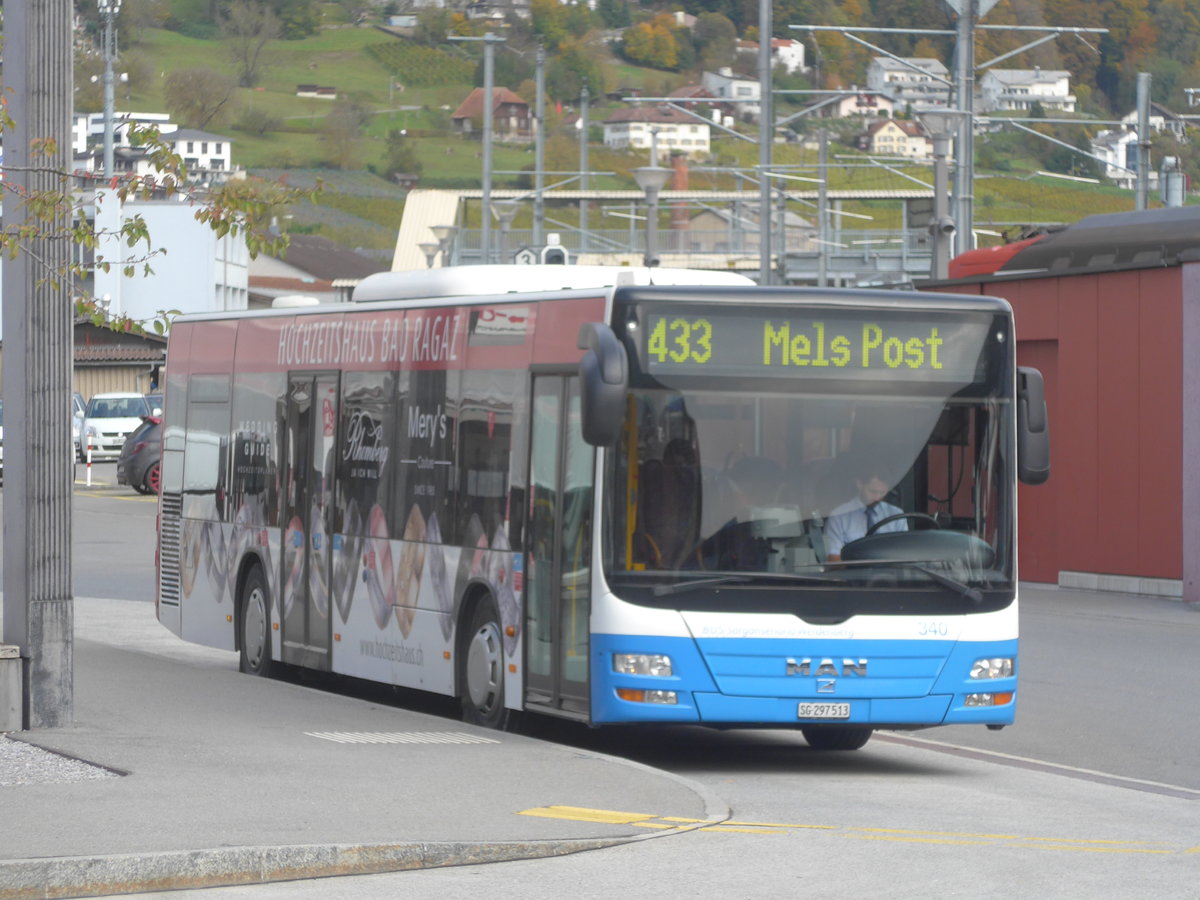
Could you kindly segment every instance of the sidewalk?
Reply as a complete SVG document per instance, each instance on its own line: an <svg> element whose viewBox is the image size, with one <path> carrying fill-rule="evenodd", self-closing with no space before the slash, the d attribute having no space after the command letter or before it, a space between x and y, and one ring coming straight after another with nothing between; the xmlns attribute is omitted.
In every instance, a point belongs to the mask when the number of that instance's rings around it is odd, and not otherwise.
<svg viewBox="0 0 1200 900"><path fill-rule="evenodd" d="M694 823L653 831L636 824L653 814L710 823L728 817L726 808L700 787L669 774L585 750L467 726L463 723L279 680L257 679L237 672L237 655L183 643L155 622L151 603L80 598L76 603L75 727L10 734L11 738L100 767L88 780L12 785L1 756L0 789L0 898L85 896L341 875L560 855L694 828ZM606 819L592 811L633 810ZM61 765L53 756L35 751L20 757L36 756Z"/></svg>

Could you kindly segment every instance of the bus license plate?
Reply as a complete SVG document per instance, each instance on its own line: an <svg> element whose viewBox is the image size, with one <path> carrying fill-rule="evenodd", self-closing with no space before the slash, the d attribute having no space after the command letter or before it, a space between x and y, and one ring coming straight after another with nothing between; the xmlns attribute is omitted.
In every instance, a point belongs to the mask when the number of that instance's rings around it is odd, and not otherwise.
<svg viewBox="0 0 1200 900"><path fill-rule="evenodd" d="M798 719L848 719L850 715L850 703L800 703L798 707Z"/></svg>

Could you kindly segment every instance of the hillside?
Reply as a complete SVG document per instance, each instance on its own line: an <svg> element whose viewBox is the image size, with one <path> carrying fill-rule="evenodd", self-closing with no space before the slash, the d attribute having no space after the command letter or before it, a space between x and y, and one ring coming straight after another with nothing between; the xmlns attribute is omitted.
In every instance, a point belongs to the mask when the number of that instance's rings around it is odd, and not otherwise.
<svg viewBox="0 0 1200 900"><path fill-rule="evenodd" d="M405 192L389 178L395 172L417 172L422 187L468 187L480 183L478 144L451 133L449 116L480 79L480 44L445 39L477 28L447 12L401 35L382 29L379 14L355 26L347 21L345 4L289 0L280 7L293 13L290 35L265 40L258 66L249 77L232 38L209 20L210 0L170 0L170 17L122 16L121 68L129 77L117 109L171 112L176 121L226 135L235 142L235 163L270 177L292 169L319 172L330 185L317 207L295 209L289 229L318 231L348 246L391 250ZM496 82L533 101L532 42L552 37L547 69L548 115L547 169L570 172L578 168L577 137L562 121L575 109L580 84L588 83L592 94L590 169L614 174L592 178L596 186L629 186L628 169L646 163L642 156L606 150L600 143L597 123L633 91L656 97L698 78L701 66L722 61L719 42L704 29L717 21L705 8L720 6L736 36L756 37L755 21L739 21L736 14L747 4L684 3L703 19L694 29L669 28L681 50L672 66L633 65L606 37L630 35L613 23L663 25L641 6L602 1L595 12L538 0L532 24L516 20L507 28L505 50L496 52ZM1079 40L1063 38L1029 51L1013 64L1059 66L1083 73L1072 85L1083 108L1103 118L1112 104L1126 112L1130 66L1160 66L1165 48L1174 53L1200 32L1173 0L1139 3L1123 0L1046 4L1033 0L1003 0L986 16L986 24L1050 22L1113 29L1093 50ZM1071 221L1089 213L1132 208L1129 193L1038 177L1038 170L1078 171L1070 156L1027 136L1008 134L979 140L976 214L979 227L1008 231L1023 223ZM870 5L854 0L776 0L776 22L861 23L881 27L947 28L941 0L913 0ZM814 40L805 34L812 71L781 79L776 88L796 90L861 83L872 52L826 31ZM835 125L831 185L903 186L905 176L853 164L853 130ZM528 184L533 162L532 146L497 144L493 152L494 185ZM714 141L713 162L723 166L754 166L757 152L751 143L729 138ZM873 35L884 48L902 54L950 56L927 36ZM171 93L172 72L187 85L224 84L229 96L215 109L196 107L197 90ZM80 111L100 108L98 88L89 80L98 60L82 55L76 77ZM978 58L983 61L1029 38L1028 32L981 32ZM1155 98L1180 100L1192 71L1178 64L1154 84ZM798 144L778 144L779 165L815 165L816 153ZM1042 126L1057 140L1077 145L1087 130L1078 126ZM337 99L296 96L302 83L332 89ZM804 94L780 96L780 115L799 109ZM810 138L815 126L802 116L791 127ZM715 187L733 186L733 176L702 176ZM906 174L928 180L928 167L914 166ZM1169 148L1195 165L1187 146ZM801 34L778 24L775 33L789 38ZM272 0L235 0L245 5Z"/></svg>

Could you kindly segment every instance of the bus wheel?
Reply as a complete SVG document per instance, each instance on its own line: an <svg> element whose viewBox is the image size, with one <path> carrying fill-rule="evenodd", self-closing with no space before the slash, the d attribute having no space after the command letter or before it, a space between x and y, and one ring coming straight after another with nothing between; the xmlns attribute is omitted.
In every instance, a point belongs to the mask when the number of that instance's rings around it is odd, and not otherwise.
<svg viewBox="0 0 1200 900"><path fill-rule="evenodd" d="M464 720L472 724L501 730L506 726L509 716L504 704L503 638L494 602L489 598L476 605L471 617L465 645L460 682L463 688L461 699Z"/></svg>
<svg viewBox="0 0 1200 900"><path fill-rule="evenodd" d="M815 726L802 728L801 732L811 749L819 751L847 751L860 749L867 743L873 732L873 728L854 726Z"/></svg>
<svg viewBox="0 0 1200 900"><path fill-rule="evenodd" d="M248 573L242 589L240 601L240 671L265 677L271 673L272 665L270 639L270 601L262 568L256 565Z"/></svg>

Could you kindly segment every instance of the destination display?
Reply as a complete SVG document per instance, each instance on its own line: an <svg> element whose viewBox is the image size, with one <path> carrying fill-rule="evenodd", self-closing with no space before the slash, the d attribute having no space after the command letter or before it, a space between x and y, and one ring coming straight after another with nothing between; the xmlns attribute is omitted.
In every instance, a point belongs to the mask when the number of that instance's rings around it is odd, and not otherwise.
<svg viewBox="0 0 1200 900"><path fill-rule="evenodd" d="M898 378L925 381L969 383L981 376L981 354L992 330L992 317L908 312L901 316L868 309L855 313L842 310L817 309L803 312L754 309L690 311L650 309L646 316L642 347L644 366L650 374L796 377Z"/></svg>

